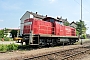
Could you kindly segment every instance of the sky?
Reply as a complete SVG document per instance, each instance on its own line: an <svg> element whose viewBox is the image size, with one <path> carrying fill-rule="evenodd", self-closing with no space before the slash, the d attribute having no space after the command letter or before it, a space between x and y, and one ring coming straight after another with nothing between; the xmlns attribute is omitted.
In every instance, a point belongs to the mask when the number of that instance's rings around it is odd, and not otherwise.
<svg viewBox="0 0 90 60"><path fill-rule="evenodd" d="M46 16L44 15L50 16L56 18L57 16L60 17L62 16L63 19L66 19L66 17L69 22L75 21L75 22L80 20L81 19L80 16L81 16L80 13L81 13L80 6L80 2L81 0L0 0L0 28L19 28L20 26L20 19L24 14L26 11L38 12L38 14L42 15ZM90 19L89 21L90 17L90 0L82 0L82 4L83 4L82 7L83 7L82 10L82 20L86 22L84 23L88 25L85 26L89 27L87 31L88 34L90 34Z"/></svg>

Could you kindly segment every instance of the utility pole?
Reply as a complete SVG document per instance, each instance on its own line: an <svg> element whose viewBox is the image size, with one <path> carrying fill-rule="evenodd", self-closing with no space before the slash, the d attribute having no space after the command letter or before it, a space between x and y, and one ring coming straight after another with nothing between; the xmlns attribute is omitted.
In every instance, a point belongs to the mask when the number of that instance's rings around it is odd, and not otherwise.
<svg viewBox="0 0 90 60"><path fill-rule="evenodd" d="M82 20L82 0L81 1L81 22ZM81 34L80 35L82 36L82 23L81 26ZM81 46L82 44L82 38L81 39Z"/></svg>

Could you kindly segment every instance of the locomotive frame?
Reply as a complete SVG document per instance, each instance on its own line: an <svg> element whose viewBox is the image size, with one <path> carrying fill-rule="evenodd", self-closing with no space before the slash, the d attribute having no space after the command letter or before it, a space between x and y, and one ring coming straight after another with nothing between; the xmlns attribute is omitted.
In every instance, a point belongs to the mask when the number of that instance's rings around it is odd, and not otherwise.
<svg viewBox="0 0 90 60"><path fill-rule="evenodd" d="M52 35L42 34L38 35L34 34L31 32L29 36L29 34L25 35L27 34L23 35L24 39L23 37L24 40L21 40L27 44L25 45L33 45L46 46L47 45L52 46L64 43L71 44L73 44L78 41L78 37L76 36L60 36ZM28 40L25 40L25 37L28 36L29 38L30 39L26 38ZM31 44L31 42L32 42L32 43Z"/></svg>

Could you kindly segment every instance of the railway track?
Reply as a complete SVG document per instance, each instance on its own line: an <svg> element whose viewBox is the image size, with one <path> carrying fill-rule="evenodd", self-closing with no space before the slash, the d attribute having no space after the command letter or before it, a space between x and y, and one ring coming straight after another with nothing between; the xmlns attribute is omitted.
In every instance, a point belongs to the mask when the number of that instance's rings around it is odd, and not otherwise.
<svg viewBox="0 0 90 60"><path fill-rule="evenodd" d="M72 49L61 51L57 50L59 51L49 52L44 54L40 54L38 55L25 58L23 59L26 60L74 60L76 56L87 52L90 51L90 45L85 46L87 45L83 46L85 47L80 47Z"/></svg>

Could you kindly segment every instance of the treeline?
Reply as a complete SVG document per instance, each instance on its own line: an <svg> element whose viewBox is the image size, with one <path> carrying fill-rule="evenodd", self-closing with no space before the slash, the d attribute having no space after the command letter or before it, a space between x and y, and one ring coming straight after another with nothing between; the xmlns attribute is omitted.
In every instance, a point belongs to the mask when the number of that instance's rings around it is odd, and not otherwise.
<svg viewBox="0 0 90 60"><path fill-rule="evenodd" d="M4 39L4 41L9 41L14 39L11 38L17 37L18 30L11 30L6 28L1 30L0 31L0 39L1 41L3 37ZM7 35L10 34L10 36Z"/></svg>

